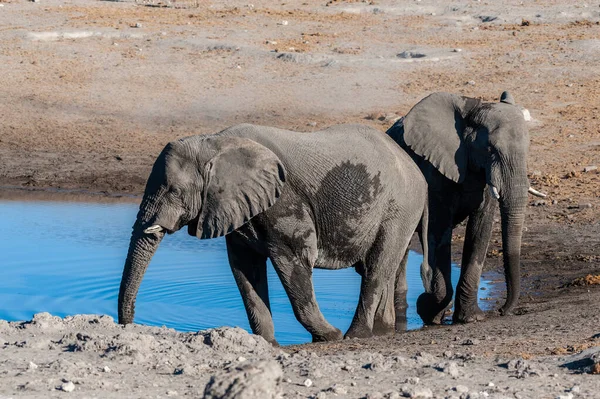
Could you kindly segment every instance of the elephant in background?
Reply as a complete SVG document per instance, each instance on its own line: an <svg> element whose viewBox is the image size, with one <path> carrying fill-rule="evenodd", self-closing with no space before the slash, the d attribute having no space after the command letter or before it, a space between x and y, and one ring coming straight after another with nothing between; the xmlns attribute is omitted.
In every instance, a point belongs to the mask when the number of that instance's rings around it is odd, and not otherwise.
<svg viewBox="0 0 600 399"><path fill-rule="evenodd" d="M428 239L430 273L425 275L426 292L418 298L417 311L426 324L441 324L446 308L452 303L453 291L451 281L451 241L453 228L468 217L462 257L461 274L457 287L453 322L470 322L482 319L484 315L477 302L480 278L491 234L496 203L500 205L504 267L507 287L507 299L499 311L503 314L509 313L517 303L520 290L520 255L522 234L528 190L534 194L543 195L530 188L527 176L528 129L522 112L508 92L503 92L499 103L487 103L476 99L445 93L433 93L414 106L405 117L396 122L387 132L416 162L428 183L429 218Z"/></svg>
<svg viewBox="0 0 600 399"><path fill-rule="evenodd" d="M311 333L313 342L342 339L342 333L326 321L317 304L311 279L313 268L337 269L354 266L362 277L359 303L346 337L365 337L394 331L395 317L406 311L406 285L405 270L399 270L411 238L427 211L427 184L421 172L409 156L382 132L362 125L342 125L311 133L299 133L274 128L243 124L209 135L192 136L169 143L158 157L151 172L133 229L120 287L118 306L119 324L133 323L135 299L147 266L164 236L187 226L188 233L200 239L208 239L225 235L229 262L243 300L252 331L276 345L268 293L266 261L270 258L289 298L296 318Z"/></svg>

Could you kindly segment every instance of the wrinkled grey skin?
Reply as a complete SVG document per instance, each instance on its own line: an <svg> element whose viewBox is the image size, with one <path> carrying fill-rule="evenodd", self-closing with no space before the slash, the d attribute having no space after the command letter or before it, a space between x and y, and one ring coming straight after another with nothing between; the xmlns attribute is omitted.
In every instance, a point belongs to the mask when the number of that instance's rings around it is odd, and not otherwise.
<svg viewBox="0 0 600 399"><path fill-rule="evenodd" d="M499 103L485 103L475 99L446 93L434 93L415 105L407 115L391 127L387 132L416 162L426 178L429 188L429 213L428 242L431 271L424 284L430 286L417 302L417 310L425 323L440 324L446 308L451 305L453 293L451 282L451 241L453 228L468 217L468 222L464 243L461 271L456 293L454 322L469 322L483 319L483 313L476 302L480 278L492 230L494 210L499 201L501 215L504 264L507 288L507 300L500 310L502 314L509 313L518 301L520 286L520 246L529 185L527 173L528 130L522 113L509 93L504 92Z"/></svg>
<svg viewBox="0 0 600 399"><path fill-rule="evenodd" d="M168 144L154 164L133 230L120 288L118 308L119 323L133 323L135 299L144 273L165 232L172 233L187 225L189 234L202 239L225 235L230 266L241 294L253 332L276 344L268 294L266 260L270 258L290 299L296 318L312 335L313 341L342 339L342 333L325 320L317 305L311 279L313 268L336 269L353 266L362 276L360 299L347 337L365 337L394 331L395 313L401 318L406 309L406 291L405 270L400 270L411 236L426 213L427 184L411 158L383 133L365 126L344 124L313 133L300 133L245 124L232 127L215 134L188 137Z"/></svg>

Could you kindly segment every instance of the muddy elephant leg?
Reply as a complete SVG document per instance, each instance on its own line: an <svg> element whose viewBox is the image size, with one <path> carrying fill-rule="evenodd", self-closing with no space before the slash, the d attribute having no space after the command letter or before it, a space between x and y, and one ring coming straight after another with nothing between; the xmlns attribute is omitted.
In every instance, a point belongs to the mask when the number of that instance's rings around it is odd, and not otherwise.
<svg viewBox="0 0 600 399"><path fill-rule="evenodd" d="M456 295L455 311L453 317L453 321L465 323L484 319L484 313L479 307L477 302L478 298L478 292L481 274L491 236L495 205L495 201L486 190L484 200L476 211L469 216L464 243L460 278L457 286Z"/></svg>
<svg viewBox="0 0 600 399"><path fill-rule="evenodd" d="M429 261L432 266L431 285L431 290L420 295L417 301L417 312L425 324L441 324L447 309L450 305L452 301L453 293L451 278L451 249L452 225L450 215L436 215L432 223L430 218L429 231ZM436 208L430 206L430 213L432 208ZM446 210L440 207L439 209Z"/></svg>
<svg viewBox="0 0 600 399"><path fill-rule="evenodd" d="M230 266L241 295L253 333L259 335L272 344L277 345L274 335L274 326L271 313L268 292L268 285L266 263L267 257L259 254L250 248L243 242L233 234L226 235L226 242Z"/></svg>
<svg viewBox="0 0 600 399"><path fill-rule="evenodd" d="M394 306L396 274L399 265L398 260L404 255L407 250L409 240L396 238L382 232L374 245L367 255L362 270L361 291L357 308L351 325L345 336L349 338L363 338L375 335L383 335L395 332L395 313Z"/></svg>
<svg viewBox="0 0 600 399"><path fill-rule="evenodd" d="M327 322L320 310L317 303L312 282L312 266L308 260L300 258L290 254L282 254L272 255L271 259L275 269L290 300L296 319L311 333L313 342L340 340L343 336L342 332Z"/></svg>
<svg viewBox="0 0 600 399"><path fill-rule="evenodd" d="M394 301L395 317L395 328L396 332L403 332L407 330L407 310L408 306L407 299L407 289L406 270L408 259L409 251L407 250L401 262L396 274L395 283Z"/></svg>

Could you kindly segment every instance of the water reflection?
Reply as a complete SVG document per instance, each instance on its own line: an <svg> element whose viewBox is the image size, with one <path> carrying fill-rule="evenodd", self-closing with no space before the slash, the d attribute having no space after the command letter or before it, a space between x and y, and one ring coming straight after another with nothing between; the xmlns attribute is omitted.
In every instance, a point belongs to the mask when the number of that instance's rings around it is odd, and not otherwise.
<svg viewBox="0 0 600 399"><path fill-rule="evenodd" d="M137 204L108 204L0 201L0 253L2 277L0 281L0 319L13 320L29 320L34 313L45 311L61 316L83 313L102 313L116 317L118 289L133 222L137 213ZM136 322L153 325L164 325L183 331L191 331L224 325L241 327L250 330L240 296L228 265L224 239L201 240L188 236L184 229L163 240L142 282L136 305ZM350 324L358 299L360 280L354 269L334 270L315 270L313 281L320 308L329 322L344 331ZM271 303L277 340L282 344L308 342L311 337L295 319L288 299L275 272L269 262L268 271ZM423 291L419 273L420 255L411 252L408 269L409 299L409 328L419 328L421 324L414 307L416 297ZM453 276L458 278L458 269Z"/></svg>

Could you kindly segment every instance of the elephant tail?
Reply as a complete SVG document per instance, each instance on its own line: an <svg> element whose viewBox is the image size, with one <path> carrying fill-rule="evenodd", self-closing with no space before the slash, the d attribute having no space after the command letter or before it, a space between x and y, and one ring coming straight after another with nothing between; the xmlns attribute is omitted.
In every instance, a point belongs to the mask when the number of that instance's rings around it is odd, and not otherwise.
<svg viewBox="0 0 600 399"><path fill-rule="evenodd" d="M429 263L428 229L429 215L429 205L428 198L426 197L422 215L418 228L418 233L421 244L423 255L423 259L420 270L423 285L426 293L430 293L432 290L432 279L433 271Z"/></svg>

